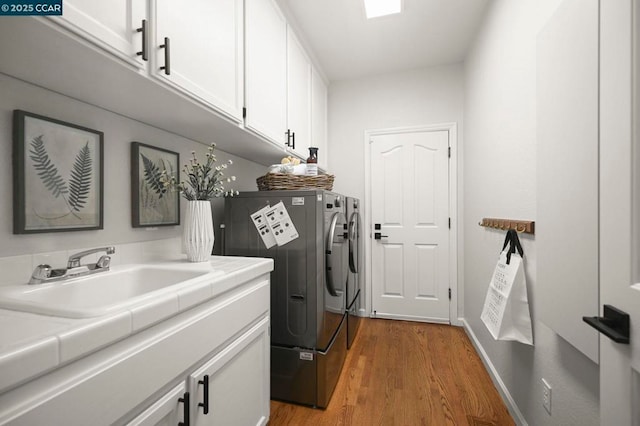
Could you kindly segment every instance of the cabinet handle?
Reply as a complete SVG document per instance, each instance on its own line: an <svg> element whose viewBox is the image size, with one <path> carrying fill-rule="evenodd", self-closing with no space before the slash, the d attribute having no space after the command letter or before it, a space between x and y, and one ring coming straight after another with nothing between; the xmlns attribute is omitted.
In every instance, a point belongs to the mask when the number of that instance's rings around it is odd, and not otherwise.
<svg viewBox="0 0 640 426"><path fill-rule="evenodd" d="M203 385L203 402L199 403L198 404L199 407L203 407L203 412L206 416L209 412L209 375L204 375L203 380L199 380L198 383Z"/></svg>
<svg viewBox="0 0 640 426"><path fill-rule="evenodd" d="M142 25L141 27L136 29L137 32L141 32L142 34L142 50L136 53L137 56L142 56L143 61L148 61L147 42L147 23L146 19L142 19Z"/></svg>
<svg viewBox="0 0 640 426"><path fill-rule="evenodd" d="M190 426L190 416L189 412L190 402L190 397L189 392L185 392L183 398L179 398L178 401L182 403L183 403L183 422L179 422L177 426Z"/></svg>
<svg viewBox="0 0 640 426"><path fill-rule="evenodd" d="M159 47L165 49L164 53L164 57L165 65L160 67L161 71L162 69L166 75L170 75L170 40L167 36L164 39L164 44L160 45Z"/></svg>
<svg viewBox="0 0 640 426"><path fill-rule="evenodd" d="M295 149L295 132L292 132L292 146L291 146L294 151Z"/></svg>
<svg viewBox="0 0 640 426"><path fill-rule="evenodd" d="M287 129L286 133L285 131L286 139L285 146L290 146L291 134L291 133L290 129Z"/></svg>

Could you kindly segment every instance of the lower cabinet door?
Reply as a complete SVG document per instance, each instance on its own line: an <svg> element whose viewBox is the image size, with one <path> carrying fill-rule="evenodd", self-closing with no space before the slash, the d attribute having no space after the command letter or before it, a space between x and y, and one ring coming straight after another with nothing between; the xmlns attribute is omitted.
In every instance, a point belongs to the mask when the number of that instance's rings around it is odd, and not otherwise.
<svg viewBox="0 0 640 426"><path fill-rule="evenodd" d="M126 425L129 426L175 426L180 423L184 423L185 403L188 403L188 398L185 400L186 387L184 382L181 383L165 394L148 408Z"/></svg>
<svg viewBox="0 0 640 426"><path fill-rule="evenodd" d="M192 412L191 425L265 425L269 418L270 343L269 334L269 319L267 316L189 376Z"/></svg>

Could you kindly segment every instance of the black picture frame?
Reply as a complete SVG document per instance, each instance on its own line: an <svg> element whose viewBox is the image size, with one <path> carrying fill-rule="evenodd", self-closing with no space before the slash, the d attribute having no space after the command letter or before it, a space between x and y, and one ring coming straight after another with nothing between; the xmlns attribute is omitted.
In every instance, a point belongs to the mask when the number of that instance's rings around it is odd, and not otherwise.
<svg viewBox="0 0 640 426"><path fill-rule="evenodd" d="M160 173L166 172L167 177L173 176L178 180L180 159L179 153L139 142L131 142L131 191L132 213L132 224L134 228L144 227L175 226L180 224L180 201L179 192L169 187L164 186L159 179Z"/></svg>
<svg viewBox="0 0 640 426"><path fill-rule="evenodd" d="M104 214L103 210L104 166L104 132L21 110L13 110L13 234L20 234L96 230L103 229Z"/></svg>

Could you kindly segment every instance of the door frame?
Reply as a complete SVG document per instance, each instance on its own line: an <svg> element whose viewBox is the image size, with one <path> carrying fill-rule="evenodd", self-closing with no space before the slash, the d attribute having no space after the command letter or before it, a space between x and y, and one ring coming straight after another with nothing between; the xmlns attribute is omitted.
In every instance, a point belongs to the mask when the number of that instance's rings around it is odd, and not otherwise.
<svg viewBox="0 0 640 426"><path fill-rule="evenodd" d="M458 155L457 122L449 122L426 125L365 130L364 135L365 187L363 222L363 233L366 237L364 242L365 254L365 285L363 298L364 306L360 308L359 316L372 316L372 257L371 186L371 138L380 135L437 131L447 131L449 135L449 146L451 150L451 155L449 161L449 213L451 220L451 228L449 234L449 271L451 295L449 314L450 325L462 326L462 322L458 315L458 311L463 312L459 302L464 299L458 286L458 166Z"/></svg>

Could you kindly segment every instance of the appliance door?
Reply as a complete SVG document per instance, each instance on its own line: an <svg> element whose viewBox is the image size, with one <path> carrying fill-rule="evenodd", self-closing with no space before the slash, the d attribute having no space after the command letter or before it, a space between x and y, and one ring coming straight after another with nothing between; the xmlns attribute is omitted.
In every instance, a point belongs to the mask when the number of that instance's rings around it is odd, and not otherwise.
<svg viewBox="0 0 640 426"><path fill-rule="evenodd" d="M359 274L362 268L361 265L362 260L360 247L361 243L361 218L359 212L356 211L350 214L348 229L348 251L349 273L352 274ZM349 284L347 287L347 293L346 297L347 305L350 305L354 300L359 290L358 277L356 275L350 277Z"/></svg>
<svg viewBox="0 0 640 426"><path fill-rule="evenodd" d="M349 268L352 273L358 273L360 268L360 251L358 245L361 232L360 225L361 227L361 221L359 212L356 211L351 214L349 220L349 230L348 234L349 238Z"/></svg>
<svg viewBox="0 0 640 426"><path fill-rule="evenodd" d="M344 316L346 308L345 292L348 276L348 252L347 239L344 232L346 221L344 214L339 210L328 216L329 224L326 228L325 262L324 281L324 312L322 326L319 332L317 349L321 351L326 350L337 332Z"/></svg>

